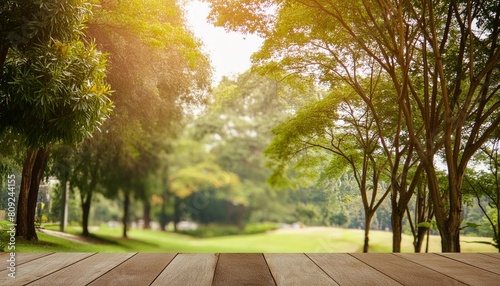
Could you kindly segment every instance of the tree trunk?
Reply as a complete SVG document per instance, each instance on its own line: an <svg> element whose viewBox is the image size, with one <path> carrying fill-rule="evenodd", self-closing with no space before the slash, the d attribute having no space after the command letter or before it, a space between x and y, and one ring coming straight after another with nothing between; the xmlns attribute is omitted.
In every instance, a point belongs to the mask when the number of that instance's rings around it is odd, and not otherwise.
<svg viewBox="0 0 500 286"><path fill-rule="evenodd" d="M144 199L143 202L143 220L144 222L143 229L151 229L151 214L150 216L151 210L151 204L149 200L148 199Z"/></svg>
<svg viewBox="0 0 500 286"><path fill-rule="evenodd" d="M413 246L414 244L414 252L419 254L422 250L422 246L425 239L428 235L430 230L430 226L423 226L422 223L430 223L433 217L432 202L430 198L427 193L423 184L419 184L418 189L416 200L415 211L415 226L416 230L412 228L414 239ZM428 247L426 247L426 254L428 251ZM407 216L410 216L409 212Z"/></svg>
<svg viewBox="0 0 500 286"><path fill-rule="evenodd" d="M499 252L500 254L500 186L497 181L497 193L496 197L497 203L496 207L497 219L497 223L495 231L495 242L497 246ZM498 160L496 165L499 166L498 162Z"/></svg>
<svg viewBox="0 0 500 286"><path fill-rule="evenodd" d="M369 249L369 234L370 228L369 226L365 226L364 238L363 253L368 253Z"/></svg>
<svg viewBox="0 0 500 286"><path fill-rule="evenodd" d="M90 236L89 229L88 230L89 220L90 209L92 198L92 192L89 192L84 195L85 194L81 194L82 217L82 228L83 230L82 235L87 237Z"/></svg>
<svg viewBox="0 0 500 286"><path fill-rule="evenodd" d="M393 253L397 253L401 252L402 232L402 220L403 216L399 210L398 206L397 208L397 203L392 200L392 206L393 204L391 215L391 223L393 235L392 246L392 251Z"/></svg>
<svg viewBox="0 0 500 286"><path fill-rule="evenodd" d="M22 237L26 240L31 240L35 241L38 240L36 232L35 223L36 208L38 199L39 184L43 176L43 173L48 160L49 152L47 148L41 148L37 150L28 149L27 157L23 166L21 188L18 202L18 206L16 236Z"/></svg>
<svg viewBox="0 0 500 286"><path fill-rule="evenodd" d="M64 177L61 183L61 188L62 186L61 193L61 204L60 209L61 207L60 222L60 230L61 232L65 232L67 226L68 216L68 196L69 186L68 188L69 183L68 176L64 174Z"/></svg>
<svg viewBox="0 0 500 286"><path fill-rule="evenodd" d="M368 253L369 249L369 235L371 223L374 213L375 212L370 212L366 210L365 211L365 223L364 236L364 240L363 253Z"/></svg>
<svg viewBox="0 0 500 286"><path fill-rule="evenodd" d="M27 215L28 230L26 238L28 240L38 240L36 232L35 223L35 218L38 198L39 188L40 183L43 177L43 175L48 159L49 151L46 147L38 149L36 158L32 173L31 184L28 199L28 217Z"/></svg>
<svg viewBox="0 0 500 286"><path fill-rule="evenodd" d="M28 230L27 218L28 214L28 196L29 196L33 167L35 163L36 157L36 151L32 149L28 149L26 157L23 166L21 183L19 196L18 201L16 221L16 237L21 237L25 238L27 236Z"/></svg>
<svg viewBox="0 0 500 286"><path fill-rule="evenodd" d="M123 238L127 238L128 217L129 215L130 196L128 191L124 192L124 212L122 221L123 225L123 235L122 233Z"/></svg>
<svg viewBox="0 0 500 286"><path fill-rule="evenodd" d="M447 223L443 229L440 229L442 252L460 252L460 229L458 228L451 228L452 223Z"/></svg>
<svg viewBox="0 0 500 286"><path fill-rule="evenodd" d="M425 253L428 253L429 252L430 240L430 228L427 229L426 238L426 249Z"/></svg>
<svg viewBox="0 0 500 286"><path fill-rule="evenodd" d="M177 225L180 221L180 216L181 216L180 212L180 208L181 200L176 196L174 196L174 231L177 232Z"/></svg>
<svg viewBox="0 0 500 286"><path fill-rule="evenodd" d="M162 204L160 212L160 227L161 231L166 231L167 221L166 207L166 203L165 200Z"/></svg>
<svg viewBox="0 0 500 286"><path fill-rule="evenodd" d="M164 191L164 192L162 195L162 203L160 213L160 229L165 232L168 221L168 217L166 211L167 206L169 202L169 198L170 198L168 189Z"/></svg>
<svg viewBox="0 0 500 286"><path fill-rule="evenodd" d="M460 235L461 211L461 190L456 188L461 186L461 184L454 183L449 180L450 184L447 195L444 198L449 197L447 202L443 201L443 197L439 188L438 179L435 168L432 164L426 164L426 170L427 180L429 191L432 201L432 206L434 210L434 216L436 220L436 223L440 233L441 239L442 252L460 252L460 243L459 239ZM446 213L443 204L448 202L450 210ZM432 158L426 161L432 162ZM457 178L456 173L453 177Z"/></svg>
<svg viewBox="0 0 500 286"><path fill-rule="evenodd" d="M417 230L417 236L415 241L414 242L414 252L416 253L420 253L422 248L423 243L427 234L429 230L429 228L427 227L418 227Z"/></svg>

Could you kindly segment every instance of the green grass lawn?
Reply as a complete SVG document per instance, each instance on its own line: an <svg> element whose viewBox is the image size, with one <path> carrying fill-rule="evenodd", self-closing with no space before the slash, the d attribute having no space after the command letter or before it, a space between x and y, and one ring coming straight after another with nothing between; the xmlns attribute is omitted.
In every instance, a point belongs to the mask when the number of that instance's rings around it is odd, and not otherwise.
<svg viewBox="0 0 500 286"><path fill-rule="evenodd" d="M363 230L332 228L306 228L299 230L281 230L258 234L244 235L237 235L208 238L197 238L176 233L147 230L130 230L128 239L121 238L121 229L117 228L100 227L98 230L94 231L91 243L85 244L73 242L46 234L40 233L38 242L27 242L17 241L17 251L24 252L165 252L265 252L276 252L280 253L295 252L362 252ZM370 252L391 252L392 233L380 231L371 231L370 240ZM498 252L493 246L477 243L467 243L467 241L492 241L488 238L462 237L462 252ZM402 252L413 252L411 236L403 236ZM430 252L440 252L440 240L438 236L431 236ZM78 233L80 229L74 228L69 228L69 232Z"/></svg>

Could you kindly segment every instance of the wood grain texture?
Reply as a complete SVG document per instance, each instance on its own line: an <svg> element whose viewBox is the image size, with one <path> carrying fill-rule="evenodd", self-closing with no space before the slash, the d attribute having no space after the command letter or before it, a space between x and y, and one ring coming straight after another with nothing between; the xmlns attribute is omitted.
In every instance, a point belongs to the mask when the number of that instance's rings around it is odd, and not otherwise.
<svg viewBox="0 0 500 286"><path fill-rule="evenodd" d="M106 273L89 284L94 286L101 285L150 285L165 268L175 256L175 254L138 253L113 269Z"/></svg>
<svg viewBox="0 0 500 286"><path fill-rule="evenodd" d="M156 285L160 286L169 285L177 285L182 286L187 285L208 286L212 284L214 274L216 266L218 255L214 254L178 254L156 279L151 285Z"/></svg>
<svg viewBox="0 0 500 286"><path fill-rule="evenodd" d="M498 259L500 259L500 253L480 253L484 255L485 255Z"/></svg>
<svg viewBox="0 0 500 286"><path fill-rule="evenodd" d="M500 282L500 275L495 274L485 270L452 259L448 257L436 254L421 253L419 254L408 254L397 254L399 256L439 272L443 274L470 285L494 285Z"/></svg>
<svg viewBox="0 0 500 286"><path fill-rule="evenodd" d="M500 275L500 261L493 257L476 253L442 253L441 255L473 266L495 273Z"/></svg>
<svg viewBox="0 0 500 286"><path fill-rule="evenodd" d="M423 266L393 254L381 253L360 253L356 254L352 254L352 256L367 264L397 281L405 285L465 285L465 284L445 275Z"/></svg>
<svg viewBox="0 0 500 286"><path fill-rule="evenodd" d="M24 253L16 253L16 265L18 266L23 264L40 258L46 256L53 254L51 253L31 253L28 252ZM5 258L2 257L2 264L0 264L2 267L4 262L6 263L7 262L5 260L9 259L10 253L3 253L5 254ZM2 271L7 271L3 266L0 270L0 273L4 272Z"/></svg>
<svg viewBox="0 0 500 286"><path fill-rule="evenodd" d="M401 285L401 284L384 274L348 254L343 254L339 253L335 254L323 254L316 253L312 254L305 254L340 285Z"/></svg>
<svg viewBox="0 0 500 286"><path fill-rule="evenodd" d="M74 286L86 285L123 262L133 256L133 253L98 253L51 274L33 282L28 285L63 285L67 286L76 285ZM53 266L50 263L49 266Z"/></svg>
<svg viewBox="0 0 500 286"><path fill-rule="evenodd" d="M500 253L394 254L360 254L190 254L176 254L118 253L16 253L16 279L9 278L7 268L0 269L0 285L89 285L175 285L321 285L395 285L399 283L405 285L500 285ZM4 254L1 258L5 260L8 256Z"/></svg>
<svg viewBox="0 0 500 286"><path fill-rule="evenodd" d="M93 255L93 253L73 253L69 254L65 253L54 253L56 254L47 255L16 266L16 278L14 279L7 276L7 273L2 272L0 276L0 285L24 285L30 282L48 275L77 262L87 258ZM36 257L31 255L26 255L29 257Z"/></svg>
<svg viewBox="0 0 500 286"><path fill-rule="evenodd" d="M262 254L231 254L219 254L219 257L212 285L219 286L248 285L263 286L272 285L276 285L270 272L266 262Z"/></svg>
<svg viewBox="0 0 500 286"><path fill-rule="evenodd" d="M310 259L304 254L264 254L267 263L277 285L313 285L317 286L324 285L339 285L330 277Z"/></svg>

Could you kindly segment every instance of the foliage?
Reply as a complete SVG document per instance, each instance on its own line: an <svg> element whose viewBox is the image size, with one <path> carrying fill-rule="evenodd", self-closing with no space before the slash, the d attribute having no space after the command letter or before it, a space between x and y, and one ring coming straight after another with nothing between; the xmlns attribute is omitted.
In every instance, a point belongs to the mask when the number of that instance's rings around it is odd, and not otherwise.
<svg viewBox="0 0 500 286"><path fill-rule="evenodd" d="M263 49L254 56L254 62L269 73L283 77L290 76L311 76L331 87L341 85L350 86L373 112L375 107L370 96L377 86L363 87L359 79L368 78L377 79L381 77L390 81L391 96L388 102L397 104L398 118L395 133L381 135L381 143L388 152L390 141L397 142L401 137L409 148L395 151L412 150L406 158L418 157L421 164L420 172L425 172L437 224L443 239L443 251L460 251L459 235L462 203L461 190L465 172L472 157L486 141L500 122L497 81L499 74L497 67L500 61L498 1L466 3L462 1L406 1L380 2L360 1L348 2L298 0L276 1L259 1L252 4L245 0L222 1L213 0L212 20L232 30L262 33L266 38ZM438 154L443 156L449 182L445 196L441 196L434 158ZM275 17L267 17L261 13L266 7L275 7L277 12ZM394 161L391 167L396 174L398 164L407 160L403 157ZM401 207L406 208L405 202L412 192L405 192ZM233 14L227 12L239 10Z"/></svg>
<svg viewBox="0 0 500 286"><path fill-rule="evenodd" d="M9 45L11 47L24 49L29 47L33 44L37 44L46 42L53 37L65 42L75 38L75 31L81 31L83 22L88 18L90 7L90 2L83 0L43 0L17 1L5 0L0 6L0 43Z"/></svg>
<svg viewBox="0 0 500 286"><path fill-rule="evenodd" d="M178 170L176 173L172 174L170 179L172 191L176 196L182 199L190 195L194 192L209 189L215 189L219 191L227 188L229 191L238 185L239 179L236 175L222 170L219 166L207 163L202 163L195 165Z"/></svg>
<svg viewBox="0 0 500 286"><path fill-rule="evenodd" d="M486 167L486 170L469 170L465 176L464 195L470 203L475 200L477 201L475 216L482 223L476 227L477 231L480 235L490 234L493 239L492 244L498 248L499 244L499 237L500 227L499 229L500 204L499 197L500 199L499 154L498 147L499 141L497 132L494 137L490 140L481 148L481 152L476 157L476 164L481 164Z"/></svg>
<svg viewBox="0 0 500 286"><path fill-rule="evenodd" d="M96 50L95 45L89 46L80 41L65 43L54 40L46 46L39 45L27 52L12 51L7 59L0 84L1 129L10 128L15 132L22 134L28 146L45 146L61 141L68 143L76 143L91 135L94 130L100 126L109 115L111 110L110 87L105 81L105 58L100 52Z"/></svg>
<svg viewBox="0 0 500 286"><path fill-rule="evenodd" d="M212 92L212 100L205 113L190 124L182 136L173 143L173 151L169 160L170 164L171 184L173 193L185 188L192 181L192 189L197 192L190 191L184 192L192 195L181 202L184 219L194 219L201 222L235 223L241 226L242 222L280 221L285 212L292 222L291 211L284 204L286 197L277 194L266 185L265 181L270 171L265 165L265 159L262 152L271 140L270 129L293 108L303 100L294 90L271 79L265 78L248 71L232 79L224 78ZM199 174L199 164L206 167L212 166L237 177L239 183L230 190L212 187L203 189L196 187L198 181L211 172ZM179 174L188 179L180 181Z"/></svg>
<svg viewBox="0 0 500 286"><path fill-rule="evenodd" d="M69 163L72 186L78 186L82 199L82 205L88 211L83 211L85 224L88 222L88 212L94 191L100 191L110 198L122 197L126 205L124 209L124 225L127 226L129 201L135 198L147 204L153 194L163 193L166 184L155 176L166 176L158 170L164 169L163 161L169 146L169 141L182 127L181 120L189 109L204 103L204 90L208 87L210 74L208 58L201 52L201 44L186 27L184 15L177 1L152 0L146 1L117 1L103 0L94 2L95 6L85 34L86 38L93 39L99 48L109 54L109 64L108 81L113 86L115 111L112 117L101 128L101 132L72 150L72 157L78 159Z"/></svg>

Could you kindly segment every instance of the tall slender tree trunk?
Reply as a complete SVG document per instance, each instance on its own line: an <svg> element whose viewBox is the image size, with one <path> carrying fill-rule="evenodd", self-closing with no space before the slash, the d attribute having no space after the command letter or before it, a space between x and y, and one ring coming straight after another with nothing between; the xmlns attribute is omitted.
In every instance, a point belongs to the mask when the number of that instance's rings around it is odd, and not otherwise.
<svg viewBox="0 0 500 286"><path fill-rule="evenodd" d="M417 235L416 240L414 243L414 251L415 253L419 253L421 252L423 243L429 231L429 228L427 227L418 227L417 230Z"/></svg>
<svg viewBox="0 0 500 286"><path fill-rule="evenodd" d="M35 225L35 218L39 187L40 182L43 176L43 173L47 163L49 154L49 150L46 148L41 148L37 150L32 149L28 150L26 159L23 166L22 177L20 192L18 203L18 207L16 225L16 236L22 237L26 240L38 240Z"/></svg>
<svg viewBox="0 0 500 286"><path fill-rule="evenodd" d="M143 219L144 223L143 228L146 229L151 229L151 205L150 201L146 198L147 199L143 199Z"/></svg>
<svg viewBox="0 0 500 286"><path fill-rule="evenodd" d="M68 176L66 175L65 174L61 184L61 203L60 210L61 208L60 221L60 230L61 232L65 232L67 226L68 218L68 199L69 183Z"/></svg>
<svg viewBox="0 0 500 286"><path fill-rule="evenodd" d="M367 210L365 210L365 219L364 238L363 253L368 253L369 251L369 235L371 223L374 213Z"/></svg>
<svg viewBox="0 0 500 286"><path fill-rule="evenodd" d="M176 196L174 196L174 231L177 232L177 225L180 221L180 215L181 217L180 208L181 200Z"/></svg>
<svg viewBox="0 0 500 286"><path fill-rule="evenodd" d="M160 217L160 229L165 232L167 224L167 219L166 208L167 202L165 198L167 196L164 196L163 199L162 206L161 204Z"/></svg>
<svg viewBox="0 0 500 286"><path fill-rule="evenodd" d="M430 226L419 226L420 223L426 222L428 223L432 221L433 215L432 203L428 195L423 190L422 186L418 187L417 204L415 208L417 213L417 217L416 226L417 228L414 241L414 249L415 253L420 253L422 250L422 246L424 241L426 237L428 238L430 230ZM428 245L426 248L426 254L428 251Z"/></svg>
<svg viewBox="0 0 500 286"><path fill-rule="evenodd" d="M163 181L164 189L162 195L162 203L160 213L160 229L165 232L168 221L168 219L166 211L167 206L170 200L170 191L169 193L170 188L168 176L168 168L165 168L165 173L167 174L163 177Z"/></svg>
<svg viewBox="0 0 500 286"><path fill-rule="evenodd" d="M92 194L94 194L90 191L85 194L81 194L82 217L82 235L85 236L90 236L89 227L88 229L89 221L90 209L92 198Z"/></svg>
<svg viewBox="0 0 500 286"><path fill-rule="evenodd" d="M123 225L123 232L122 234L123 238L127 238L128 222L129 211L130 199L130 195L128 191L125 191L124 194L124 212L122 221Z"/></svg>

